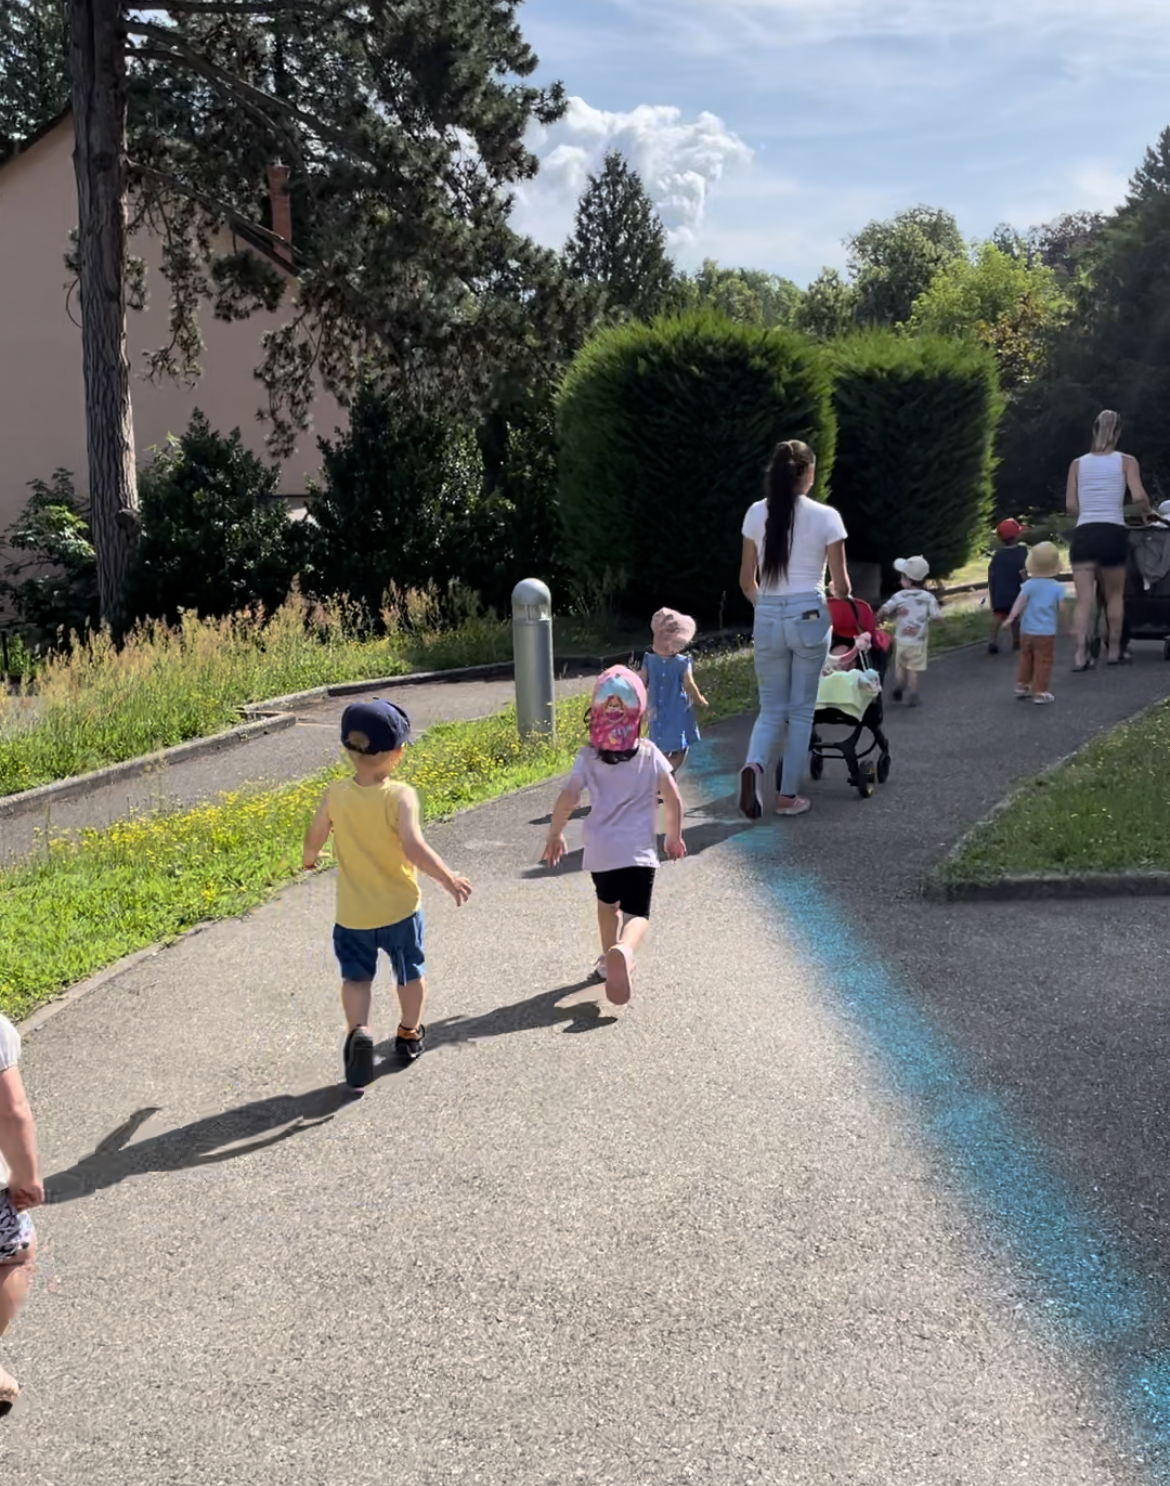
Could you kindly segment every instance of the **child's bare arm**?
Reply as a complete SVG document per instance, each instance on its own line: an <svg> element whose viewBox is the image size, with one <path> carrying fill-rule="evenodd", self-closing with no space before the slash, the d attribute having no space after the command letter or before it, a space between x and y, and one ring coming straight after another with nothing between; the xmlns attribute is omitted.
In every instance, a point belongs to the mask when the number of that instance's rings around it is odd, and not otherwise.
<svg viewBox="0 0 1170 1486"><path fill-rule="evenodd" d="M1001 628L1006 628L1017 622L1022 616L1027 605L1027 596L1021 593L1010 611Z"/></svg>
<svg viewBox="0 0 1170 1486"><path fill-rule="evenodd" d="M467 879L452 872L433 849L428 845L422 835L419 819L418 798L413 789L404 789L399 805L398 820L399 838L405 855L412 864L446 889L459 907L471 896L471 884Z"/></svg>
<svg viewBox="0 0 1170 1486"><path fill-rule="evenodd" d="M693 703L699 706L706 707L708 703L695 682L692 670L688 669L684 674L683 681L683 686L687 695Z"/></svg>
<svg viewBox="0 0 1170 1486"><path fill-rule="evenodd" d="M564 832L570 818L580 801L580 792L571 786L565 788L558 797L552 815L548 836L541 860L552 866L556 866L565 854Z"/></svg>
<svg viewBox="0 0 1170 1486"><path fill-rule="evenodd" d="M326 843L330 834L332 825L328 809L328 797L324 796L305 834L303 849L303 866L305 870L312 870L316 867L320 854Z"/></svg>
<svg viewBox="0 0 1170 1486"><path fill-rule="evenodd" d="M39 1173L35 1125L18 1068L13 1066L0 1073L0 1152L9 1168L8 1184L10 1201L18 1211L41 1205L44 1200L44 1192Z"/></svg>
<svg viewBox="0 0 1170 1486"><path fill-rule="evenodd" d="M683 837L683 804L673 772L668 772L659 776L659 784L666 812L667 831L664 844L667 856L672 860L677 860L686 856L686 849Z"/></svg>

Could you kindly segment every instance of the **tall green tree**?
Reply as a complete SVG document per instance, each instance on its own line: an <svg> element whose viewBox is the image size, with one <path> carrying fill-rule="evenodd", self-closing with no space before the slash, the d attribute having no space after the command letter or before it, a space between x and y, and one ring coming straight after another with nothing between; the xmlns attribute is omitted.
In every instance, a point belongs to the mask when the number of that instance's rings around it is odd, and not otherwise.
<svg viewBox="0 0 1170 1486"><path fill-rule="evenodd" d="M834 268L826 268L810 283L794 313L793 327L821 341L830 341L845 335L855 326L858 310L858 297L855 287Z"/></svg>
<svg viewBox="0 0 1170 1486"><path fill-rule="evenodd" d="M591 175L577 207L574 230L563 252L572 277L602 289L606 308L646 320L663 309L675 278L674 267L666 252L666 231L639 177L616 150L608 152L600 173Z"/></svg>
<svg viewBox="0 0 1170 1486"><path fill-rule="evenodd" d="M724 267L714 260L708 258L694 274L680 276L676 295L681 309L715 309L738 323L758 325L768 329L791 324L802 300L802 292L791 280L759 270Z"/></svg>
<svg viewBox="0 0 1170 1486"><path fill-rule="evenodd" d="M1054 333L1068 312L1069 300L1055 271L1042 263L1028 261L991 241L979 245L972 256L956 257L938 271L927 290L915 301L907 327L914 333L973 339L991 352L995 359L1001 387L1011 395L1036 377L1042 369Z"/></svg>
<svg viewBox="0 0 1170 1486"><path fill-rule="evenodd" d="M863 325L892 327L908 322L915 301L928 289L936 274L949 263L964 255L967 248L953 215L941 209L922 205L901 212L888 221L873 221L848 242L849 268L858 298L857 318Z"/></svg>
<svg viewBox="0 0 1170 1486"><path fill-rule="evenodd" d="M64 111L69 98L68 53L65 0L6 0L0 7L0 160Z"/></svg>
<svg viewBox="0 0 1170 1486"><path fill-rule="evenodd" d="M146 225L160 236L172 310L170 341L151 360L156 375L196 373L201 309L232 320L285 302L288 266L299 280L287 322L264 336L259 368L273 453L287 452L321 382L345 401L371 379L411 405L459 404L465 411L490 402L501 379L559 362L559 339L573 329L576 302L556 256L511 229L508 186L536 174L537 162L524 142L530 122L551 123L564 111L563 90L530 85L536 62L516 23L517 0L364 0L180 0L143 10L123 0L68 0L79 213L77 249L93 520L104 615L115 616L139 526L125 326L128 234ZM291 240L270 214L266 171L277 160L286 166L295 230Z"/></svg>

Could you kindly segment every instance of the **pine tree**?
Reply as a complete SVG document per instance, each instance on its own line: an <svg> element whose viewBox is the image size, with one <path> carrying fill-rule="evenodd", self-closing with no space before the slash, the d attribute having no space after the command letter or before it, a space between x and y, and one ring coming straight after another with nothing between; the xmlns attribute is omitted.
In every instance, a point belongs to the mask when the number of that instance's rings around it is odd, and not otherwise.
<svg viewBox="0 0 1170 1486"><path fill-rule="evenodd" d="M293 316L265 338L257 376L265 389L272 453L285 453L306 421L319 382L346 401L370 381L414 405L490 406L497 387L560 365L562 343L579 335L580 291L569 287L559 259L511 230L508 187L535 174L538 163L524 143L529 123L553 123L564 110L563 90L527 84L537 64L516 23L517 0L267 0L180 0L143 8L124 0L67 0L79 211L76 263L80 292L91 501L104 617L116 618L138 531L130 378L125 346L129 235L144 226L160 237L172 311L171 338L150 360L153 375L194 374L198 368L200 307L228 319L279 306L288 283L276 266L243 245L260 245L293 268L298 281ZM291 243L276 231L269 213L267 168L283 161L295 229ZM234 235L240 251L222 251L222 228Z"/></svg>
<svg viewBox="0 0 1170 1486"><path fill-rule="evenodd" d="M62 113L69 96L68 55L64 0L6 0L0 7L0 159Z"/></svg>
<svg viewBox="0 0 1170 1486"><path fill-rule="evenodd" d="M601 173L590 177L577 207L574 232L565 247L565 258L572 276L603 290L606 307L646 320L663 308L674 280L674 268L666 252L666 233L638 175L617 151L607 153Z"/></svg>

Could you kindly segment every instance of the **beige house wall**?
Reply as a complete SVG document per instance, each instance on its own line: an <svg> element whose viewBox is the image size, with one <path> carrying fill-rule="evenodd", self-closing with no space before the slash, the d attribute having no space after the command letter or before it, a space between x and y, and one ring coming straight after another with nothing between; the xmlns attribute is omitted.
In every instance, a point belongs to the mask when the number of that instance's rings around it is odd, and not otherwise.
<svg viewBox="0 0 1170 1486"><path fill-rule="evenodd" d="M73 472L79 493L87 488L81 348L76 291L70 296L64 258L77 217L72 121L68 119L0 170L0 535L12 523L28 498L28 481L48 478L59 466ZM212 427L226 434L239 426L245 443L263 457L265 428L256 419L265 391L252 375L261 358L261 336L280 319L263 313L232 324L215 320L209 312L201 317L203 375L194 387L145 381L143 353L168 342L169 291L159 269L159 245L139 236L131 250L147 261L149 299L145 310L127 317L135 439L139 465L171 434L183 433L196 407L206 415ZM289 495L301 493L319 466L317 435L331 436L346 418L333 398L321 393L313 410L313 426L282 466L280 490Z"/></svg>

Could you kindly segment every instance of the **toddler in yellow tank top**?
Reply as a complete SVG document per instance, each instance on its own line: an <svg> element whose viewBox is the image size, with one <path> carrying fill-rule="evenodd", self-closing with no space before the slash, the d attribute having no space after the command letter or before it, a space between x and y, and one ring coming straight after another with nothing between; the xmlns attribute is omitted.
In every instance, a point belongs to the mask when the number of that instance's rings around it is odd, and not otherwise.
<svg viewBox="0 0 1170 1486"><path fill-rule="evenodd" d="M397 1055L412 1062L425 1047L425 1028L421 1020L425 992L422 911L417 873L419 869L446 888L460 907L471 894L469 881L454 874L422 838L416 791L391 778L411 734L407 713L390 702L376 699L347 706L341 724L342 742L354 762L354 776L329 786L305 836L303 866L312 871L331 833L338 870L336 923L332 937L342 976L341 997L347 1025L343 1056L346 1081L354 1088L365 1088L374 1077L374 1044L370 1029L373 985L380 951L388 957L396 981L402 1016L394 1042Z"/></svg>

